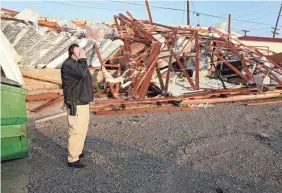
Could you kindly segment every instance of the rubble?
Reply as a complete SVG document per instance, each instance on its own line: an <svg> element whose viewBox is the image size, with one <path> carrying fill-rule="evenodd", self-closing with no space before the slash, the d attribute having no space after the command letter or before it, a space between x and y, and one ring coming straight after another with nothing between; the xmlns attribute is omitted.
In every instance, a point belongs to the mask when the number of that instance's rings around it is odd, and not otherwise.
<svg viewBox="0 0 282 193"><path fill-rule="evenodd" d="M190 26L183 27L163 25L146 20L137 20L127 11L127 16L123 14L115 15L114 19L115 23L114 28L101 24L87 24L79 27L70 21L57 22L56 26L45 28L52 25L48 22L35 24L16 19L12 16L4 16L1 29L22 59L18 61L20 66L26 68L60 68L64 60L68 57L67 50L70 44L77 43L85 50L90 68L102 72L104 79L104 88L98 91L99 95L106 92L117 101L113 105L111 99L103 100L96 99L98 104L92 111L98 114L106 109L110 111L114 108L119 110L126 109L130 112L150 112L146 108L155 108L163 106L161 111L170 111L184 105L205 104L281 97L282 71L281 61L278 54L265 55L261 48L244 45L234 34L230 34L222 30L222 24L217 27L203 28L194 28ZM24 77L59 84L58 82L43 78L23 74ZM111 69L115 73L109 73ZM175 102L180 106L176 107ZM85 31L85 39L83 34Z"/></svg>

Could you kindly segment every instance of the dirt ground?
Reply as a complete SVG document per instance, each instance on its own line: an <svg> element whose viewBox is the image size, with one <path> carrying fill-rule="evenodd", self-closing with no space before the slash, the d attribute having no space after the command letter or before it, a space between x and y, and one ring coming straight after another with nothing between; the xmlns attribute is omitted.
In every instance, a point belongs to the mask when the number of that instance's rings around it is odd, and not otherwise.
<svg viewBox="0 0 282 193"><path fill-rule="evenodd" d="M34 127L30 127L30 155L28 159L29 171L29 178L28 191L36 193L56 192L61 193L68 192L143 193L151 192L164 193L187 193L194 192L205 193L240 192L275 193L282 192L282 104L253 107L248 107L240 103L232 104L218 105L214 108L204 109L198 109L194 111L173 113L159 113L136 115L104 116L91 116L90 126L85 146L87 156L83 161L88 167L81 169L71 169L66 166L67 146L67 119L64 117L38 124Z"/></svg>

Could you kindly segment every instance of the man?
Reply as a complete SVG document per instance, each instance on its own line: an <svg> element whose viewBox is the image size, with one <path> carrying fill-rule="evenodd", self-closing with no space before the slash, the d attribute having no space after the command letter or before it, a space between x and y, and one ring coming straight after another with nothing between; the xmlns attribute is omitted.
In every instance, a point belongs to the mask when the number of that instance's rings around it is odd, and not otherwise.
<svg viewBox="0 0 282 193"><path fill-rule="evenodd" d="M64 96L64 101L67 107L68 113L69 134L68 143L68 167L81 168L86 166L78 160L84 156L83 151L84 144L86 136L88 130L89 118L89 104L93 105L93 99L92 78L89 71L86 58L85 53L77 44L74 44L69 47L69 58L65 60L62 66L61 71L62 85Z"/></svg>

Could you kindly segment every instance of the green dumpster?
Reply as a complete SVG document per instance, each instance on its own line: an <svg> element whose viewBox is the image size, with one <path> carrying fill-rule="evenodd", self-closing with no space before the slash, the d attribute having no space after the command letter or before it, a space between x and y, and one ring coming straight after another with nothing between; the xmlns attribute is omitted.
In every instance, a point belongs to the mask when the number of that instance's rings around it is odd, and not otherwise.
<svg viewBox="0 0 282 193"><path fill-rule="evenodd" d="M29 156L28 155L28 146L27 127L26 106L25 97L27 93L25 89L21 87L18 83L5 78L1 77L1 161L15 159Z"/></svg>

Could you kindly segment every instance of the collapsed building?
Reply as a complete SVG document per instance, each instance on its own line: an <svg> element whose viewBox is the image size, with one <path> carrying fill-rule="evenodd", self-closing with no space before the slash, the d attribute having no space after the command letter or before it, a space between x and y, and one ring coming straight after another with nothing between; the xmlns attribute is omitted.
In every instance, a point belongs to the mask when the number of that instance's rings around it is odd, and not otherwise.
<svg viewBox="0 0 282 193"><path fill-rule="evenodd" d="M268 50L267 55L263 48L245 45L235 35L215 27L206 28L186 26L171 26L155 23L148 20L137 20L127 11L127 15L119 14L114 16L114 24L104 24L90 23L78 26L70 21L60 21L54 25L47 22L27 22L22 15L29 15L30 11L26 10L22 13L10 12L6 10L6 14L2 16L1 27L1 36L5 36L7 40L5 44L10 47L10 54L14 54L14 61L20 67L24 77L28 79L34 79L60 85L60 82L24 73L25 69L59 69L64 61L68 56L67 49L71 44L76 43L85 50L90 70L98 71L102 77L101 81L95 83L99 89L95 91L95 96L102 99L97 101L97 105L91 110L98 114L109 113L113 108L130 110L144 108L163 107L162 111L170 111L166 109L177 105L179 110L190 110L194 105L255 99L281 97L282 71L282 61L278 53ZM58 102L62 102L63 98L57 94L55 98L49 101L50 105ZM38 107L35 112L46 108L46 103L43 109ZM42 93L37 94L41 100Z"/></svg>

